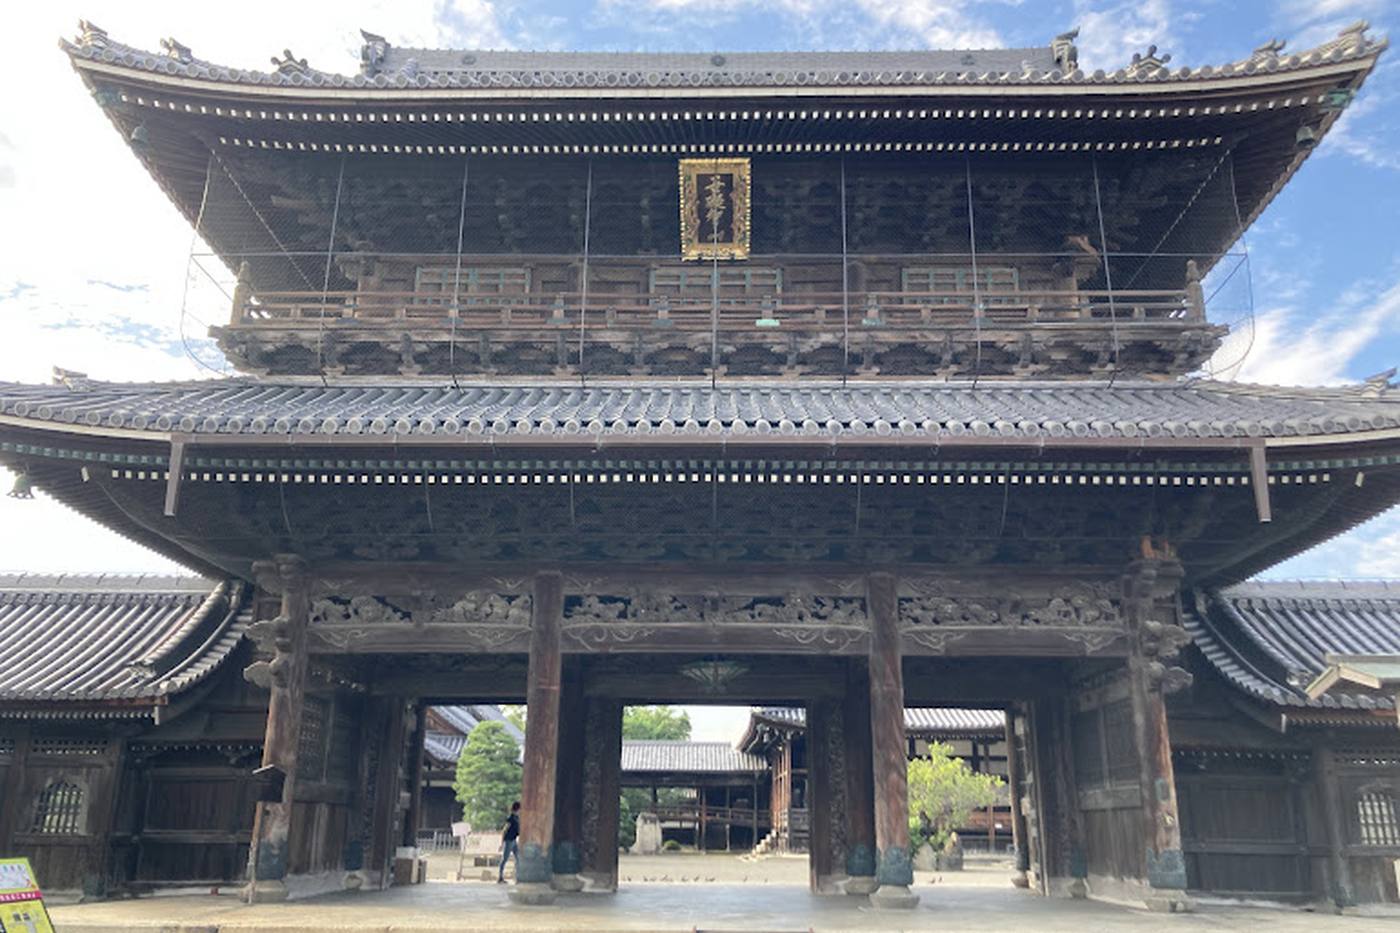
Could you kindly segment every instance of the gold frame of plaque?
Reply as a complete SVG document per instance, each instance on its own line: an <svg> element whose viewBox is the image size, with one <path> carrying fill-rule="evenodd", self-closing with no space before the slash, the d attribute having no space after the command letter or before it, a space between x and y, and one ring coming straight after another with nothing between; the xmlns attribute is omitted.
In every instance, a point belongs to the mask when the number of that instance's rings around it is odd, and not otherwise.
<svg viewBox="0 0 1400 933"><path fill-rule="evenodd" d="M751 210L751 167L749 158L688 158L679 160L681 253L684 260L722 259L726 260L747 259L750 252ZM717 215L719 223L717 229L714 219Z"/></svg>

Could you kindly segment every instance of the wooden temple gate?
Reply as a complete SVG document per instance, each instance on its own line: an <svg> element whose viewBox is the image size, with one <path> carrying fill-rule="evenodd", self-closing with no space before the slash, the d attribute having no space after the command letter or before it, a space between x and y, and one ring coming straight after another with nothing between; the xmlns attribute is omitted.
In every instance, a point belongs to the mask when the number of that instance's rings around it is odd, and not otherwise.
<svg viewBox="0 0 1400 933"><path fill-rule="evenodd" d="M1046 893L1083 894L1086 877L1174 905L1182 902L1185 879L1162 694L1186 677L1170 660L1186 639L1175 618L1180 566L1171 558L1138 559L1118 572L1018 574L1015 582L996 572L757 572L600 568L528 569L488 577L442 568L382 568L342 574L286 556L258 566L261 587L279 596L250 631L267 653L247 674L271 689L262 786L252 849L252 898L280 898L289 875L341 870L369 883L387 883L393 850L414 839L422 704L449 698L527 701L519 900L548 901L554 890L615 889L621 725L624 704L715 698L681 671L699 659L725 659L729 678L718 687L731 701L804 704L808 726L807 796L813 890L870 893L891 903L911 903L904 708L950 702L1003 707L1012 712L1014 821L1022 865ZM350 754L327 733L348 709L358 710L360 755ZM327 776L339 768L342 794L327 792Z"/></svg>

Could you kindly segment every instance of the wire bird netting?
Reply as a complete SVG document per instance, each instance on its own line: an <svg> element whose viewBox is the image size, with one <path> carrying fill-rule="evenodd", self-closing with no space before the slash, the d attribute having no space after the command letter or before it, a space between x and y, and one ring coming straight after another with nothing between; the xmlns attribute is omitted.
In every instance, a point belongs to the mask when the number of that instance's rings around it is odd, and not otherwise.
<svg viewBox="0 0 1400 933"><path fill-rule="evenodd" d="M650 364L717 376L745 374L744 350L733 349L735 330L821 324L827 339L814 342L799 371L845 377L870 370L860 343L889 314L916 307L927 320L974 331L958 373L973 377L1015 366L1015 347L982 338L983 328L1001 323L1094 321L1103 329L1094 374L1108 378L1150 367L1120 340L1122 328L1144 321L1188 318L1193 275L1201 276L1212 322L1236 327L1252 323L1253 301L1234 162L1227 146L1163 152L908 154L754 157L745 198L726 207L746 217L747 258L689 261L683 243L682 188L675 159L651 157L344 156L238 151L212 157L195 237L210 251L191 249L191 276L215 287L188 300L183 315L206 326L229 317L209 309L216 299L235 304L232 321L278 321L312 335L262 361L266 371L344 372L346 353L449 378L494 370L477 336L488 325L548 324L533 350L539 371L587 376L620 372L618 328L629 322L682 327L688 336ZM334 329L342 321L410 323L447 334L410 348L369 341L345 347ZM1240 359L1219 360L1218 373L1238 371ZM900 372L897 354L881 361L882 371ZM911 359L909 371L937 368Z"/></svg>

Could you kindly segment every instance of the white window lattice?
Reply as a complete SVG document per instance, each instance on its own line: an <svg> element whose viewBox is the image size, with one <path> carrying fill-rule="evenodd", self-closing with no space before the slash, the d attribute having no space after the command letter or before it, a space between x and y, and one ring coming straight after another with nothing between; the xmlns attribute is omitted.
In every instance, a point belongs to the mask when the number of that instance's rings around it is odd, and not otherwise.
<svg viewBox="0 0 1400 933"><path fill-rule="evenodd" d="M48 737L38 737L32 741L31 752L36 755L83 756L100 756L106 751L106 740L96 739Z"/></svg>
<svg viewBox="0 0 1400 933"><path fill-rule="evenodd" d="M84 790L76 784L65 781L55 781L49 783L41 793L36 804L33 822L31 832L48 835L75 835L81 833L84 801Z"/></svg>
<svg viewBox="0 0 1400 933"><path fill-rule="evenodd" d="M1400 822L1395 794L1387 790L1364 792L1359 794L1357 800L1357 811L1361 844L1373 846L1400 846Z"/></svg>

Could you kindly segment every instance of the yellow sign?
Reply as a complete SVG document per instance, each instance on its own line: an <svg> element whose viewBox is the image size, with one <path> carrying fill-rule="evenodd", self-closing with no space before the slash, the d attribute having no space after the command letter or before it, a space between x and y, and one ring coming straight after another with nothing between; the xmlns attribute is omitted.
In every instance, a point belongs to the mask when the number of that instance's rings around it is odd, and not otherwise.
<svg viewBox="0 0 1400 933"><path fill-rule="evenodd" d="M43 902L41 893L28 860L22 859L0 859L0 933L54 933L54 928Z"/></svg>
<svg viewBox="0 0 1400 933"><path fill-rule="evenodd" d="M747 158L680 159L680 212L682 256L686 260L709 259L747 259L750 249L750 189L751 185L750 162Z"/></svg>

